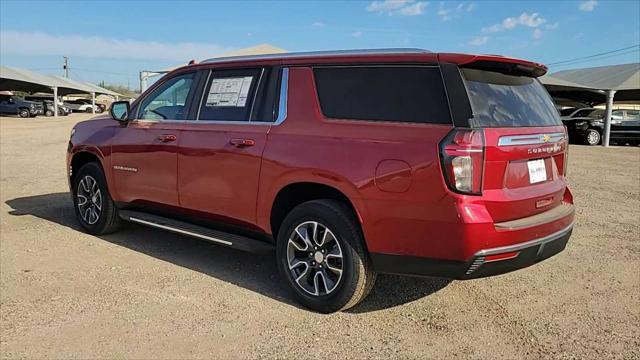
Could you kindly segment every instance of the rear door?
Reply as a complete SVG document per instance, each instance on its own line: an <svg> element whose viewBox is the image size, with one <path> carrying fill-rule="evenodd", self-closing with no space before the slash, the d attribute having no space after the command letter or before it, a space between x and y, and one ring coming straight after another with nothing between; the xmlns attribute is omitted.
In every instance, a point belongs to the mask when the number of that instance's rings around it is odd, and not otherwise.
<svg viewBox="0 0 640 360"><path fill-rule="evenodd" d="M112 172L119 201L178 206L177 177L177 146L180 136L180 130L189 118L189 108L194 92L195 72L177 75L166 80L142 100L133 119L124 126L116 129L112 145Z"/></svg>
<svg viewBox="0 0 640 360"><path fill-rule="evenodd" d="M277 72L268 68L246 68L244 69L214 69L204 74L207 78L203 91L199 99L198 120L187 124L182 131L178 159L178 187L181 207L210 215L223 220L240 223L256 223L256 204L262 155L266 142L268 131L273 121L273 103L268 100L274 98L267 95L269 84L274 82Z"/></svg>
<svg viewBox="0 0 640 360"><path fill-rule="evenodd" d="M564 165L566 160L567 140L564 127L549 95L537 79L531 77L510 75L492 71L473 69L461 69L473 111L472 127L484 129L485 161L482 192L485 197L485 203L495 222L511 220L529 216L549 210L561 204L566 186L564 175Z"/></svg>

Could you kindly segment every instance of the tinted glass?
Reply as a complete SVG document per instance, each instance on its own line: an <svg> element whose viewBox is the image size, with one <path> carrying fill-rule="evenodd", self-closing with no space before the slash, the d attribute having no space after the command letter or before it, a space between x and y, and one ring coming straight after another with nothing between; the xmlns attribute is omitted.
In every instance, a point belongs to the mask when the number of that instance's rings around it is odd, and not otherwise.
<svg viewBox="0 0 640 360"><path fill-rule="evenodd" d="M473 109L474 116L471 121L473 127L516 127L549 126L562 124L550 96L537 79L523 76L513 76L494 72L471 69L463 69L462 73L466 80L467 89Z"/></svg>
<svg viewBox="0 0 640 360"><path fill-rule="evenodd" d="M261 69L249 69L245 70L231 70L213 71L207 84L203 96L200 111L199 120L228 121L249 121L255 93L262 73Z"/></svg>
<svg viewBox="0 0 640 360"><path fill-rule="evenodd" d="M323 67L314 69L315 78L321 107L324 114L327 118L381 121L423 123L451 124L451 117L439 67L397 66L382 66L360 67Z"/></svg>
<svg viewBox="0 0 640 360"><path fill-rule="evenodd" d="M194 74L190 73L175 77L167 81L154 91L151 95L147 97L141 105L141 109L138 116L139 119L168 120L182 120L186 119L187 113L186 102L192 86Z"/></svg>
<svg viewBox="0 0 640 360"><path fill-rule="evenodd" d="M568 116L574 113L575 109L576 108L567 108L569 109L564 109L560 111L561 116Z"/></svg>
<svg viewBox="0 0 640 360"><path fill-rule="evenodd" d="M627 110L626 115L627 115L626 118L628 120L640 120L640 110Z"/></svg>

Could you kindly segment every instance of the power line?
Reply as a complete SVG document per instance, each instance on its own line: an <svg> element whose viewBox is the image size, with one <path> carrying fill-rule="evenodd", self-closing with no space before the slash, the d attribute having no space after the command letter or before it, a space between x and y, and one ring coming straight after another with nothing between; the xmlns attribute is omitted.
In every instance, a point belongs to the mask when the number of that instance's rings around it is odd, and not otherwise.
<svg viewBox="0 0 640 360"><path fill-rule="evenodd" d="M640 47L640 44L636 44L636 45L609 51L591 55L587 56L570 59L569 59L547 64L549 66L567 63L572 62L579 60L588 59L618 52L630 49L637 47Z"/></svg>
<svg viewBox="0 0 640 360"><path fill-rule="evenodd" d="M603 56L598 58L592 59L586 59L574 61L570 63L560 64L562 65L554 66L555 67L561 67L570 66L582 63L592 62L593 61L597 61L614 57L640 52L640 49L634 49L634 50L613 54L607 56Z"/></svg>

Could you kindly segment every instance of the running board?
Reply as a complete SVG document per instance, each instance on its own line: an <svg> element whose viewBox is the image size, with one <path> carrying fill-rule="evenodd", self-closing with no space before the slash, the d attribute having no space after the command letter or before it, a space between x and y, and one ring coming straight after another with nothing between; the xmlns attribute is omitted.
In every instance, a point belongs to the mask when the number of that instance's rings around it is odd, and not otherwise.
<svg viewBox="0 0 640 360"><path fill-rule="evenodd" d="M259 253L270 252L274 250L275 246L263 241L243 236L229 233L204 227L173 219L137 211L125 210L119 210L120 218L126 221L138 224L156 228L184 235L241 250L250 252Z"/></svg>

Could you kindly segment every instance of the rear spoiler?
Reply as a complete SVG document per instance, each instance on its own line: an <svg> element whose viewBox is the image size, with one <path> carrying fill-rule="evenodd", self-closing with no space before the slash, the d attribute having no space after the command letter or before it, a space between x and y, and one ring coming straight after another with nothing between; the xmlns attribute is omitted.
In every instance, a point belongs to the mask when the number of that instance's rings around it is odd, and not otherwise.
<svg viewBox="0 0 640 360"><path fill-rule="evenodd" d="M474 55L450 53L439 53L438 58L439 62L446 63L454 63L461 67L492 71L498 72L510 75L526 76L533 77L539 77L545 75L548 69L545 65L524 60L494 55Z"/></svg>

